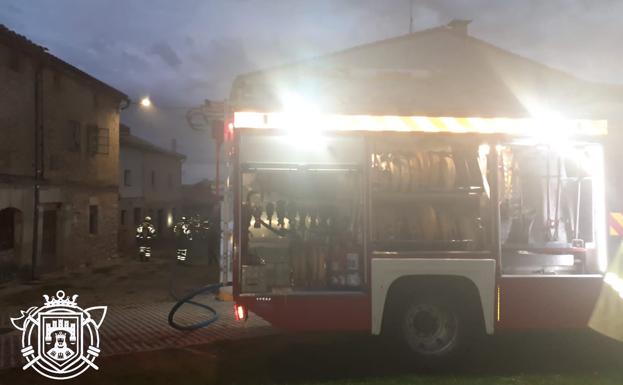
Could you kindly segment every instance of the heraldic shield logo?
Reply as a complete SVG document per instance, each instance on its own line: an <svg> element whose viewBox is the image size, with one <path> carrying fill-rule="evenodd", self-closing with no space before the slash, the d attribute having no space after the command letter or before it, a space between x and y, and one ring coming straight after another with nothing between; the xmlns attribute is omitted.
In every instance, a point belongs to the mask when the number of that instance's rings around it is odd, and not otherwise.
<svg viewBox="0 0 623 385"><path fill-rule="evenodd" d="M51 298L47 295L43 295L45 301L43 307L32 307L25 311L21 311L21 316L17 318L10 318L13 325L22 332L22 354L27 361L23 368L25 370L31 367L39 373L47 378L60 380L74 378L90 368L97 370L97 366L94 362L100 352L99 330L107 311L107 306L98 306L85 309L80 308L76 302L77 295L73 295L70 299L61 289Z"/></svg>

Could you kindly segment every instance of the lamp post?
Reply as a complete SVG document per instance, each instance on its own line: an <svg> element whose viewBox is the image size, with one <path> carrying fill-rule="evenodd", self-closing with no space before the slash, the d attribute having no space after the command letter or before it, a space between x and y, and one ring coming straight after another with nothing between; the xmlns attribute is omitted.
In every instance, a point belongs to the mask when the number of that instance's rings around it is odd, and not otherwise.
<svg viewBox="0 0 623 385"><path fill-rule="evenodd" d="M120 110L124 110L128 108L132 105L136 105L141 107L147 109L152 107L152 103L150 97L148 96L144 96L137 102L130 99L126 99L124 104L120 106Z"/></svg>
<svg viewBox="0 0 623 385"><path fill-rule="evenodd" d="M147 95L140 100L140 103L141 107L146 108L152 107L151 106L152 104L150 99Z"/></svg>
<svg viewBox="0 0 623 385"><path fill-rule="evenodd" d="M216 149L215 191L219 202L221 198L220 189L220 156L222 145L224 141L224 125L225 105L225 101L215 101L205 100L203 105L197 107L191 108L187 111L186 118L189 125L192 129L199 131L211 131L212 137L215 143Z"/></svg>
<svg viewBox="0 0 623 385"><path fill-rule="evenodd" d="M211 101L206 99L203 105L195 106L163 106L157 105L155 108L149 96L144 96L138 101L127 100L125 105L121 106L122 111L128 108L132 105L136 105L144 109L156 108L162 110L186 110L186 119L188 124L193 130L200 131L211 131L212 138L215 142L216 148L215 192L220 201L220 154L224 138L224 125L225 105L225 101Z"/></svg>

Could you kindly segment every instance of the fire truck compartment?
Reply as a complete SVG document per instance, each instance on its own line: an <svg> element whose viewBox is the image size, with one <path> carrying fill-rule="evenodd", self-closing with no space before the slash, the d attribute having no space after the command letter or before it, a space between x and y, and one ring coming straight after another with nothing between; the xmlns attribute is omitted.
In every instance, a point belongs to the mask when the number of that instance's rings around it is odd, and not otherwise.
<svg viewBox="0 0 623 385"><path fill-rule="evenodd" d="M523 143L509 143L498 148L500 155L500 234L502 241L502 254L501 267L504 274L534 275L577 274L594 274L602 271L606 249L603 225L597 218L603 215L604 207L602 163L601 147L595 144L581 143L561 143L557 145L539 146Z"/></svg>
<svg viewBox="0 0 623 385"><path fill-rule="evenodd" d="M239 138L239 168L240 234L239 294L293 294L366 291L370 256L386 253L409 258L453 257L459 252L496 259L500 249L499 270L503 275L583 275L603 273L606 245L603 224L594 219L604 217L602 146L594 143L579 142L542 145L512 138L477 135L332 135L328 133L311 135L301 133L242 133Z"/></svg>
<svg viewBox="0 0 623 385"><path fill-rule="evenodd" d="M358 291L364 284L363 239L363 180L362 176L363 142L357 139L341 138L323 138L322 143L315 147L312 138L301 151L280 151L292 138L277 136L251 136L242 138L243 156L241 163L241 268L240 292L281 294L336 291Z"/></svg>
<svg viewBox="0 0 623 385"><path fill-rule="evenodd" d="M443 252L492 250L492 209L488 169L494 164L490 160L490 145L482 138L466 136L430 136L426 137L412 136L387 136L370 139L370 233L371 249L375 252Z"/></svg>

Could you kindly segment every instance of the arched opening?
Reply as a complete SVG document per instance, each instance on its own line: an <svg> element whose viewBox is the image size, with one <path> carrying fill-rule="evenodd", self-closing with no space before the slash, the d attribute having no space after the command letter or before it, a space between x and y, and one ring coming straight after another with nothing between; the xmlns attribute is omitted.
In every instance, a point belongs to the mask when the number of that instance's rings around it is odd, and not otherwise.
<svg viewBox="0 0 623 385"><path fill-rule="evenodd" d="M11 207L0 210L0 282L8 280L13 278L17 270L21 247L22 235L22 212L16 208Z"/></svg>

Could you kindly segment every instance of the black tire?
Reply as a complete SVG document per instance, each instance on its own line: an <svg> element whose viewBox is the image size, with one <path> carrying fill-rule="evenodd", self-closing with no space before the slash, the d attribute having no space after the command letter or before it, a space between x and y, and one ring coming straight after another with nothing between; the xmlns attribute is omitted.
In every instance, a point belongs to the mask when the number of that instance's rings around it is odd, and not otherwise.
<svg viewBox="0 0 623 385"><path fill-rule="evenodd" d="M475 334L474 321L465 304L459 302L440 295L414 295L411 300L406 302L402 310L397 325L400 338L405 349L413 356L416 366L426 368L435 368L443 364L452 364L466 350Z"/></svg>

